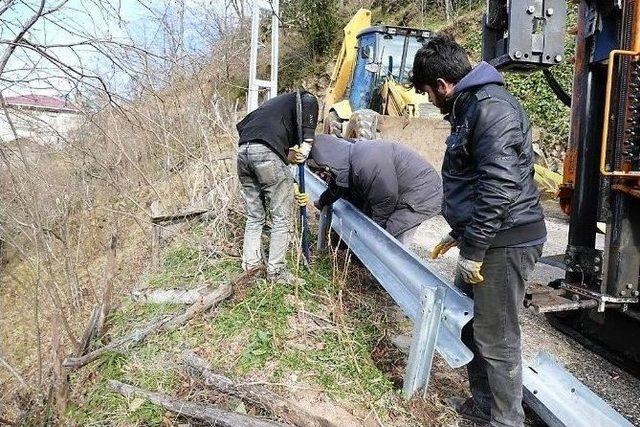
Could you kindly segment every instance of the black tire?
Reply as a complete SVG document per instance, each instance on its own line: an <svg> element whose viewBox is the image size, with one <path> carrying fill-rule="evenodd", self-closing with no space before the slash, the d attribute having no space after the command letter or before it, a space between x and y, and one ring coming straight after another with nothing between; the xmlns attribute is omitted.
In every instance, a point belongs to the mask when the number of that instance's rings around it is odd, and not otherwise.
<svg viewBox="0 0 640 427"><path fill-rule="evenodd" d="M343 137L343 127L345 120L340 118L335 110L331 110L328 115L325 122L325 133L334 135L338 137Z"/></svg>
<svg viewBox="0 0 640 427"><path fill-rule="evenodd" d="M378 118L380 114L373 110L369 109L361 109L363 110L358 110L353 113L350 119L345 132L345 137L348 138L372 140L377 139L378 131Z"/></svg>

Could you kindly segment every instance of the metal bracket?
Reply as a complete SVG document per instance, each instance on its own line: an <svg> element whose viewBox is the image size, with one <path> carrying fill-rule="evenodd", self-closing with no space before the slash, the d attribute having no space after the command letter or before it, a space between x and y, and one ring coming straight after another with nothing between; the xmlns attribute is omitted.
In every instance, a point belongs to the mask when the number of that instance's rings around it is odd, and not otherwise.
<svg viewBox="0 0 640 427"><path fill-rule="evenodd" d="M422 303L422 313L418 322L414 323L414 328L410 350L409 358L403 386L403 393L406 398L410 398L417 390L423 387L423 396L426 396L433 361L440 323L442 316L446 294L446 286L438 286L434 289L426 288Z"/></svg>
<svg viewBox="0 0 640 427"><path fill-rule="evenodd" d="M565 255L566 272L581 272L585 274L600 276L602 272L603 251L588 247L583 247L568 245Z"/></svg>
<svg viewBox="0 0 640 427"><path fill-rule="evenodd" d="M566 290L577 295L595 300L598 302L598 312L604 312L607 303L612 304L631 304L638 303L639 299L636 297L615 297L597 292L567 283L563 281L560 285L562 289Z"/></svg>
<svg viewBox="0 0 640 427"><path fill-rule="evenodd" d="M567 9L566 0L512 0L508 1L488 0L488 13L484 18L482 55L484 60L501 69L507 69L521 71L530 71L548 67L561 63L564 59L564 38L566 23ZM494 14L499 11L500 19L495 19ZM506 10L506 17L503 13L502 9Z"/></svg>

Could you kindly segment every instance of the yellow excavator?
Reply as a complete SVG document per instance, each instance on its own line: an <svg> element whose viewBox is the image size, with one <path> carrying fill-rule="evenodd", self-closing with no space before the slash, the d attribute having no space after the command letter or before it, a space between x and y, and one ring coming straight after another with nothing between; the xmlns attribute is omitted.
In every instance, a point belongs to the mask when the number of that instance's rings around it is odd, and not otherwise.
<svg viewBox="0 0 640 427"><path fill-rule="evenodd" d="M380 137L405 143L414 147L437 167L441 165L443 152L442 145L449 128L437 109L428 100L427 96L418 94L408 84L415 53L433 35L430 30L387 25L371 25L371 11L361 8L344 28L344 39L331 78L323 106L324 131L342 137L373 139ZM425 126L434 131L425 133Z"/></svg>
<svg viewBox="0 0 640 427"><path fill-rule="evenodd" d="M347 138L377 139L382 138L406 144L413 148L438 169L441 167L444 151L444 142L450 131L450 126L443 119L438 109L428 102L428 96L417 94L409 84L410 73L416 52L433 34L430 30L386 25L371 26L371 11L361 8L344 28L344 39L333 70L323 107L324 132ZM536 164L536 181L545 190L552 193L556 192L562 176Z"/></svg>

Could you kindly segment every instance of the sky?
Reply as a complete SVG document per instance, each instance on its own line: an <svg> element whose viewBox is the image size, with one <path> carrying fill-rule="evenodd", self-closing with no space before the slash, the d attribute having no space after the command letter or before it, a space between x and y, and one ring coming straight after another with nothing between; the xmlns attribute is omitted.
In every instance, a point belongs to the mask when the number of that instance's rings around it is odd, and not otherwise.
<svg viewBox="0 0 640 427"><path fill-rule="evenodd" d="M109 41L130 44L134 42L136 46L160 55L167 46L164 37L165 33L162 20L176 26L180 3L175 0L69 0L61 9L40 20L29 33L27 40L44 45L65 45L80 42L90 36ZM56 95L68 93L73 89L67 78L61 78L63 74L39 55L28 49L17 49L0 78L0 88L5 96L16 94L34 93ZM47 52L65 64L107 75L118 89L127 86L130 76L94 48L86 46L48 48ZM224 11L225 0L184 0L185 6L184 44L180 53L185 55L198 53L204 49L205 41L195 27L204 25L197 11ZM40 0L15 0L15 5L0 17L4 22L0 23L0 40L12 40L20 25L28 21L39 4ZM61 0L47 0L45 10L59 4ZM7 80L22 80L21 84L10 84ZM9 46L4 42L0 47L3 52ZM107 44L113 50L115 44Z"/></svg>

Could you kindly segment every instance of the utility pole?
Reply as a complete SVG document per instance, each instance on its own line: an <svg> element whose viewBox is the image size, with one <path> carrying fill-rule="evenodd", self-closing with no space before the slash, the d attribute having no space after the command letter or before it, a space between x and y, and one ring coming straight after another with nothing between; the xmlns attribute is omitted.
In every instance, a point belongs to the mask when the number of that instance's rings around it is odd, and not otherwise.
<svg viewBox="0 0 640 427"><path fill-rule="evenodd" d="M248 113L258 108L259 94L260 89L264 88L268 89L268 99L275 97L277 93L278 65L279 47L279 0L254 0L252 14L251 37L249 80L249 87L247 101L247 113ZM271 37L270 80L262 80L257 78L257 64L260 24L260 18L263 11L267 12L271 17Z"/></svg>

